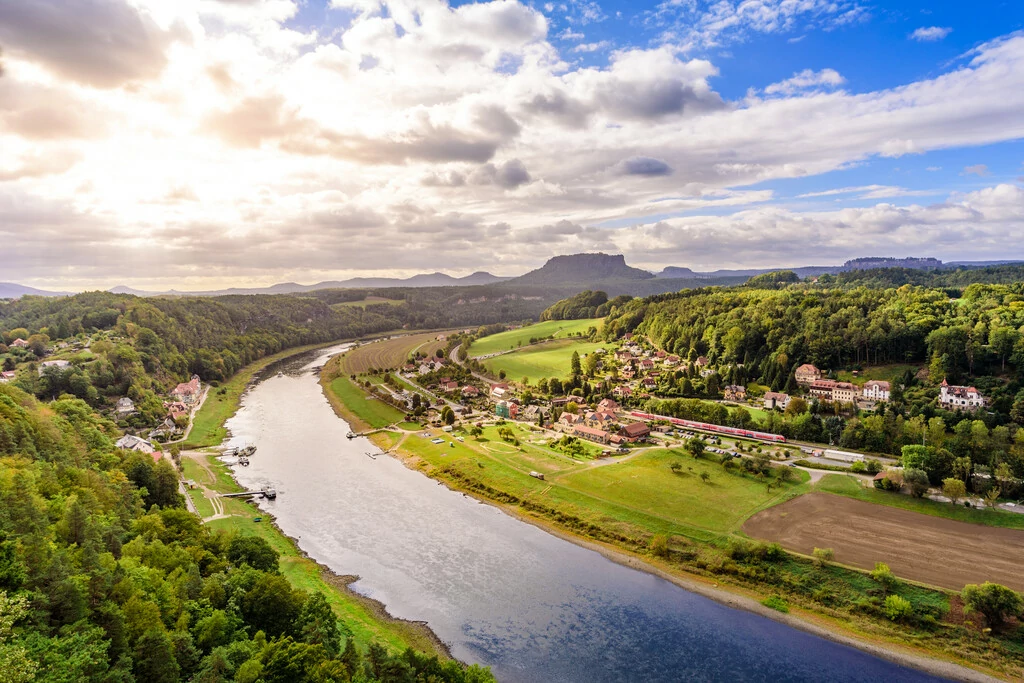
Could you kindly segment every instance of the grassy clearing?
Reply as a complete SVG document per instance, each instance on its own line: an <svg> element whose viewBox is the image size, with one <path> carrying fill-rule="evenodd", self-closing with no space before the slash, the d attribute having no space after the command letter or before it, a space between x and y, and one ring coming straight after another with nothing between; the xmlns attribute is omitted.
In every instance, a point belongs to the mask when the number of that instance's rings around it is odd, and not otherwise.
<svg viewBox="0 0 1024 683"><path fill-rule="evenodd" d="M571 358L573 352L579 352L580 358L600 348L608 348L608 344L587 342L565 339L528 347L512 353L494 357L483 362L488 371L496 377L504 369L507 379L519 381L525 376L531 384L543 378L564 378L570 376Z"/></svg>
<svg viewBox="0 0 1024 683"><path fill-rule="evenodd" d="M347 376L340 376L329 381L329 400L333 397L332 404L339 408L338 403L344 411L352 414L352 426L360 430L368 428L378 428L387 426L404 420L405 414L388 404L370 397Z"/></svg>
<svg viewBox="0 0 1024 683"><path fill-rule="evenodd" d="M470 348L470 354L475 357L503 351L507 351L522 346L526 346L531 338L545 338L552 335L556 338L563 338L578 333L584 333L591 327L602 328L603 318L569 321L548 321L488 336L475 341Z"/></svg>
<svg viewBox="0 0 1024 683"><path fill-rule="evenodd" d="M827 474L814 486L815 490L841 495L872 503L898 508L953 520L989 526L1016 529L1024 529L1024 515L998 510L973 508L925 499L919 499L912 496L882 491L869 487L861 486L861 479L841 474Z"/></svg>
<svg viewBox="0 0 1024 683"><path fill-rule="evenodd" d="M198 488L189 490L188 494L196 508L197 512L201 518L206 518L212 516L214 512L212 503L206 497L203 490Z"/></svg>
<svg viewBox="0 0 1024 683"><path fill-rule="evenodd" d="M362 300L356 301L342 302L337 304L333 304L331 308L336 310L346 308L365 308L369 305L384 304L397 306L406 302L402 299L396 300L381 297L371 296Z"/></svg>
<svg viewBox="0 0 1024 683"><path fill-rule="evenodd" d="M908 369L911 373L915 373L920 369L920 365L900 364L894 364L890 365L885 365L868 367L863 370L859 371L858 376L854 377L851 371L841 371L836 373L837 378L841 381L851 382L860 385L869 380L880 380L894 382L904 374Z"/></svg>

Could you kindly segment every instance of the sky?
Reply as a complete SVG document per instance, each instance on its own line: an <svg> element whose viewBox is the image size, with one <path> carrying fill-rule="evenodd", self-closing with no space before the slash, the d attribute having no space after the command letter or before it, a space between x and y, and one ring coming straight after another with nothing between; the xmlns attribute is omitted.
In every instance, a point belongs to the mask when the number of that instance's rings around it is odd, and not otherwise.
<svg viewBox="0 0 1024 683"><path fill-rule="evenodd" d="M35 0L0 4L0 281L64 290L113 287L193 290L424 272L519 274L560 253L624 253L629 264L656 270L669 265L703 269L837 264L861 256L914 256L956 260L1024 259L1024 1L1004 0L668 0L653 3L604 0L453 2L438 0Z"/></svg>

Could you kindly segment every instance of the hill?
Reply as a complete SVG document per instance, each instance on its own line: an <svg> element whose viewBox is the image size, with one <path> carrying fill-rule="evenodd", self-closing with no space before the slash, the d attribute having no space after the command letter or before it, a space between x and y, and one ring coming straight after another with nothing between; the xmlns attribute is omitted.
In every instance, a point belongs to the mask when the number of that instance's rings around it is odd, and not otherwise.
<svg viewBox="0 0 1024 683"><path fill-rule="evenodd" d="M0 283L0 299L16 299L26 295L53 297L66 296L68 293L47 291L12 283Z"/></svg>
<svg viewBox="0 0 1024 683"><path fill-rule="evenodd" d="M557 256L551 258L540 268L508 281L509 285L560 285L581 283L590 284L611 280L649 280L655 278L654 274L644 270L631 267L626 264L623 254L611 255L601 253L589 253Z"/></svg>

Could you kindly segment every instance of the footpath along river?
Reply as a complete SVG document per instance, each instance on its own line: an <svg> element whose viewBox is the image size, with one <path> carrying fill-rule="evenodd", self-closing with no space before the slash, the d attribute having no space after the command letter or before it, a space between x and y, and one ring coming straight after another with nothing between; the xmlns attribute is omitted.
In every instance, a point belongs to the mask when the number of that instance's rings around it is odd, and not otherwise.
<svg viewBox="0 0 1024 683"><path fill-rule="evenodd" d="M235 478L248 489L271 484L278 492L277 500L260 503L310 556L339 573L361 576L352 589L380 601L395 617L426 622L460 660L490 666L500 681L585 683L640 681L647 683L692 681L839 682L924 682L938 679L691 593L663 579L621 565L445 487L388 456L366 457L377 450L366 438L345 439L349 426L336 416L323 395L314 371L343 346L295 357L271 367L244 397L240 411L228 422L232 445L254 444L259 448L249 467L235 467Z"/></svg>

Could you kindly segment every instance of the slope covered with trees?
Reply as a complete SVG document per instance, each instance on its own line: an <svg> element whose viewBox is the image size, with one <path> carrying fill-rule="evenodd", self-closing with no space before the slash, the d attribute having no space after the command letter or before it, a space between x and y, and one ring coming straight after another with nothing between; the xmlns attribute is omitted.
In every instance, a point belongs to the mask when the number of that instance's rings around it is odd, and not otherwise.
<svg viewBox="0 0 1024 683"><path fill-rule="evenodd" d="M374 643L359 649L322 595L294 589L278 571L278 555L264 539L212 533L185 509L177 488L177 474L169 461L114 449L115 428L78 399L65 397L44 406L20 390L0 384L0 676L6 683L83 681L155 683L241 681L432 681L477 682L494 680L488 672L412 652L396 653Z"/></svg>

